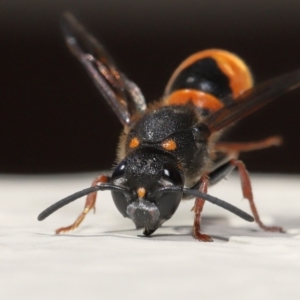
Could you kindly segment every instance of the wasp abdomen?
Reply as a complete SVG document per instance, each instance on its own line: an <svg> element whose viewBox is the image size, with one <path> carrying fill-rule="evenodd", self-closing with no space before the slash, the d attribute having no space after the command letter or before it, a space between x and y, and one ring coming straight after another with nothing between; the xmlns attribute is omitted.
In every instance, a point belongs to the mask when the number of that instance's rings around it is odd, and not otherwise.
<svg viewBox="0 0 300 300"><path fill-rule="evenodd" d="M172 76L166 88L164 101L166 105L182 105L191 101L196 106L201 109L212 113L229 104L237 97L246 90L252 87L253 83L251 74L246 64L236 55L223 50L213 49L199 52L191 56L181 63Z"/></svg>
<svg viewBox="0 0 300 300"><path fill-rule="evenodd" d="M219 67L215 59L209 57L205 57L196 60L192 63L181 70L176 77L169 88L171 93L178 90L188 89L201 91L212 95L218 98L224 98L232 94L229 78L225 75Z"/></svg>

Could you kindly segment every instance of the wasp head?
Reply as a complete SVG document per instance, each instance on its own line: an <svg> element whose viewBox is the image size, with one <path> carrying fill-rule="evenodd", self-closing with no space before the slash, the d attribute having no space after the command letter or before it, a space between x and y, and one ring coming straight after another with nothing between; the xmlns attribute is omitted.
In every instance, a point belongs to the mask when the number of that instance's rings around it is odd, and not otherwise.
<svg viewBox="0 0 300 300"><path fill-rule="evenodd" d="M161 224L172 217L179 205L182 196L182 192L174 193L167 192L157 193L158 189L163 191L163 188L174 186L182 188L184 180L182 171L178 167L174 158L165 154L164 152L148 147L135 150L122 161L118 165L115 169L112 175L112 184L124 187L130 190L132 197L127 197L121 193L112 191L113 200L117 208L124 217L128 217L133 220L137 228L145 228L144 234L149 235L155 231ZM155 196L152 196L153 192Z"/></svg>

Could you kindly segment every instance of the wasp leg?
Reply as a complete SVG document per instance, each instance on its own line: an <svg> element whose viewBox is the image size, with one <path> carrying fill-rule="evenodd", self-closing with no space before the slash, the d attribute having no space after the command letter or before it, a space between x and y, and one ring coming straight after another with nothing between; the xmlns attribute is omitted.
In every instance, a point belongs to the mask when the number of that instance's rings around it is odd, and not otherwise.
<svg viewBox="0 0 300 300"><path fill-rule="evenodd" d="M265 231L280 232L284 232L284 230L280 227L271 227L264 225L260 219L253 197L251 184L248 172L243 162L239 160L235 159L230 159L230 164L234 166L238 169L241 182L242 190L244 198L246 198L249 202L252 213L255 220L259 227L265 230Z"/></svg>
<svg viewBox="0 0 300 300"><path fill-rule="evenodd" d="M264 149L269 147L276 146L280 146L282 143L282 138L279 136L272 136L263 140L245 143L225 143L221 142L216 144L216 150L222 152L226 153L231 154L236 157L238 156L240 152L245 152Z"/></svg>
<svg viewBox="0 0 300 300"><path fill-rule="evenodd" d="M195 203L193 209L195 214L194 218L193 233L193 237L199 241L207 242L211 242L213 241L211 237L200 232L200 224L201 212L202 212L205 201L204 200L200 198L195 198ZM203 193L207 193L208 181L208 179L205 175L201 180L201 184L199 190Z"/></svg>
<svg viewBox="0 0 300 300"><path fill-rule="evenodd" d="M62 227L56 230L56 234L58 234L68 232L73 230L79 226L84 219L87 213L92 209L93 209L95 213L95 206L97 194L95 191L94 193L92 193L87 196L83 212L81 213L72 225L66 227ZM104 183L109 181L109 177L102 175L101 175L94 179L91 186L95 186L99 183Z"/></svg>

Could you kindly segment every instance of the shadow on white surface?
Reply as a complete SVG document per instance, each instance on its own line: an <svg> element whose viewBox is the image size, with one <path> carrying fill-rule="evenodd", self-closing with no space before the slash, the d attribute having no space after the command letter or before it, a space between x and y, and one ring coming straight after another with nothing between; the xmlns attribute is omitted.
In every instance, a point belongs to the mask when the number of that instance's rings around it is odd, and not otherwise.
<svg viewBox="0 0 300 300"><path fill-rule="evenodd" d="M63 208L42 222L37 222L37 215L47 206L68 195L89 186L96 174L77 174L75 175L43 176L0 176L0 214L1 220L0 237L0 260L1 264L0 281L0 299L186 299L192 298L211 299L299 299L300 295L299 277L300 271L300 176L258 175L252 176L254 194L259 211L263 220L270 225L281 225L287 230L286 234L262 232L254 223L248 223L221 209L209 204L205 205L202 221L203 232L212 235L215 243L201 243L194 240L191 236L193 215L190 211L193 201L182 202L172 219L159 229L149 238L143 237L142 230L135 230L132 222L122 217L115 208L109 192L98 192L97 214L89 214L80 228L72 233L58 236L54 235L54 228L71 224L83 208L84 198ZM242 199L239 180L233 174L229 179L210 189L210 194L217 196L249 212L248 202Z"/></svg>

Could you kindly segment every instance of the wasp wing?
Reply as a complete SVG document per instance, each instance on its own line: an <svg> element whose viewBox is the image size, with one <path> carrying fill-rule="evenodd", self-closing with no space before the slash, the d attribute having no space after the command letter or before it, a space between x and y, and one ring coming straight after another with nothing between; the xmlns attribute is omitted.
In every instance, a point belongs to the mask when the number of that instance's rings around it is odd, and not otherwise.
<svg viewBox="0 0 300 300"><path fill-rule="evenodd" d="M236 122L250 114L264 106L279 96L300 86L300 70L295 71L270 80L263 83L255 87L248 90L235 99L233 103L224 107L206 119L206 123L211 131L212 132L218 131L235 122Z"/></svg>
<svg viewBox="0 0 300 300"><path fill-rule="evenodd" d="M72 14L66 13L62 20L62 28L66 42L70 50L82 64L94 82L100 92L114 111L121 122L124 126L130 124L132 117L135 113L143 113L146 109L146 105L144 97L137 85L128 79L124 74L119 71L110 56L99 42L90 34L84 28L75 18Z"/></svg>

